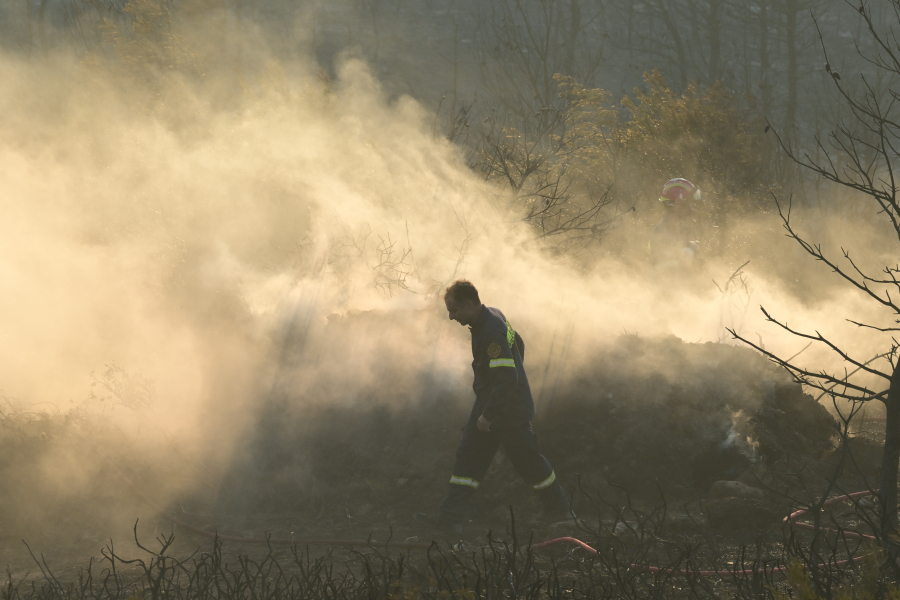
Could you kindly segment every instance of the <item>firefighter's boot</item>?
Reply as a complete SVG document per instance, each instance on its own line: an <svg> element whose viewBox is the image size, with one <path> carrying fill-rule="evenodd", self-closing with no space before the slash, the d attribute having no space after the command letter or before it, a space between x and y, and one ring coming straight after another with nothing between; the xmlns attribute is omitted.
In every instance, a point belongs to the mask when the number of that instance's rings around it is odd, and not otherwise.
<svg viewBox="0 0 900 600"><path fill-rule="evenodd" d="M539 498L543 506L543 511L542 520L547 523L554 523L568 521L573 521L577 518L572 509L570 501L567 495L558 480L542 490L538 492Z"/></svg>

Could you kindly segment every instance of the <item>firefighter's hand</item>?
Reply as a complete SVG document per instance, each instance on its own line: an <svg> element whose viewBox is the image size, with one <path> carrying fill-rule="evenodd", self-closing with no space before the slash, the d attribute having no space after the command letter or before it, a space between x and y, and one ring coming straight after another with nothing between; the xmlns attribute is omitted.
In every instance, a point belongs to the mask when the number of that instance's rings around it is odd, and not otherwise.
<svg viewBox="0 0 900 600"><path fill-rule="evenodd" d="M482 415L479 418L477 422L477 427L481 432L489 433L490 431L491 422L489 421Z"/></svg>

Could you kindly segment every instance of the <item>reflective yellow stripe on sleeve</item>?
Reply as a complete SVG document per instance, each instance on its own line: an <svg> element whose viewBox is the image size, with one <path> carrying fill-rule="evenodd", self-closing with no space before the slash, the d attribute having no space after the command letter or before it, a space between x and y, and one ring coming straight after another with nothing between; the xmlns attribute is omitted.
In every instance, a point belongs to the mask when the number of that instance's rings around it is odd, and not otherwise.
<svg viewBox="0 0 900 600"><path fill-rule="evenodd" d="M464 477L452 476L450 480L451 484L463 485L477 489L479 486L479 482L471 478Z"/></svg>
<svg viewBox="0 0 900 600"><path fill-rule="evenodd" d="M555 471L553 471L548 478L539 483L534 485L533 488L535 490L540 490L548 487L554 482L556 478Z"/></svg>
<svg viewBox="0 0 900 600"><path fill-rule="evenodd" d="M490 368L499 367L511 367L515 368L515 364L514 359L508 358L499 358L490 360L489 366Z"/></svg>

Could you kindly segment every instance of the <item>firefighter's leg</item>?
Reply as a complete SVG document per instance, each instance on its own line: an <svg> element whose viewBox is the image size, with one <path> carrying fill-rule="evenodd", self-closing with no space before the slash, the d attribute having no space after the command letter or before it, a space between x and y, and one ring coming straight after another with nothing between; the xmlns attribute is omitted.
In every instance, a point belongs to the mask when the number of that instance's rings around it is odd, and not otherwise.
<svg viewBox="0 0 900 600"><path fill-rule="evenodd" d="M495 435L479 431L473 421L466 426L456 452L455 462L447 495L441 505L440 519L452 523L461 523L467 515L471 498L475 493L488 470L499 445Z"/></svg>
<svg viewBox="0 0 900 600"><path fill-rule="evenodd" d="M537 437L530 425L525 425L498 432L499 440L521 478L536 491L547 515L565 517L570 511L570 502L557 477L551 465L541 453L537 441Z"/></svg>

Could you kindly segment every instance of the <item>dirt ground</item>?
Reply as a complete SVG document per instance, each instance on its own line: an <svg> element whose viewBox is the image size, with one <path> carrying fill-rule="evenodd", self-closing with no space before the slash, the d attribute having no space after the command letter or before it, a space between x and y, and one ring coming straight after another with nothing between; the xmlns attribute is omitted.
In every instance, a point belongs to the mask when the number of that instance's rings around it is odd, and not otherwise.
<svg viewBox="0 0 900 600"><path fill-rule="evenodd" d="M573 499L575 510L595 532L635 513L650 514L665 506L667 530L678 536L689 529L706 529L735 544L771 527L776 533L782 516L811 498L840 467L839 488L850 492L865 489L878 474L880 443L869 434L851 439L854 461L839 462L843 451L830 413L775 367L748 349L719 344L690 344L673 337L648 339L624 334L593 358L594 369L560 383L543 403L534 424L544 450ZM166 510L194 526L227 535L297 539L343 539L422 542L438 536L412 521L415 511L435 511L447 486L456 442L467 415L461 405L437 394L417 409L394 412L386 406L322 407L304 412L302 421L261 421L266 427L247 447L252 460L237 463L218 480L208 479L165 505ZM166 465L126 461L115 468L93 453L83 458L96 463L98 483L89 495L72 497L39 484L35 462L54 445L71 444L72 453L85 450L66 434L66 423L50 416L23 424L6 420L0 464L5 484L0 495L0 561L17 577L39 577L41 572L22 540L62 579L72 578L111 541L126 556L134 555L133 531L136 520L139 537L150 546L161 534L176 533L176 551L187 553L212 542L167 520L147 504L167 476ZM511 509L520 534L539 540L562 535L591 536L564 525L547 525L533 518L539 506L502 454L495 461L477 497L463 537L472 542L509 534ZM261 552L258 546L229 542L229 552Z"/></svg>

